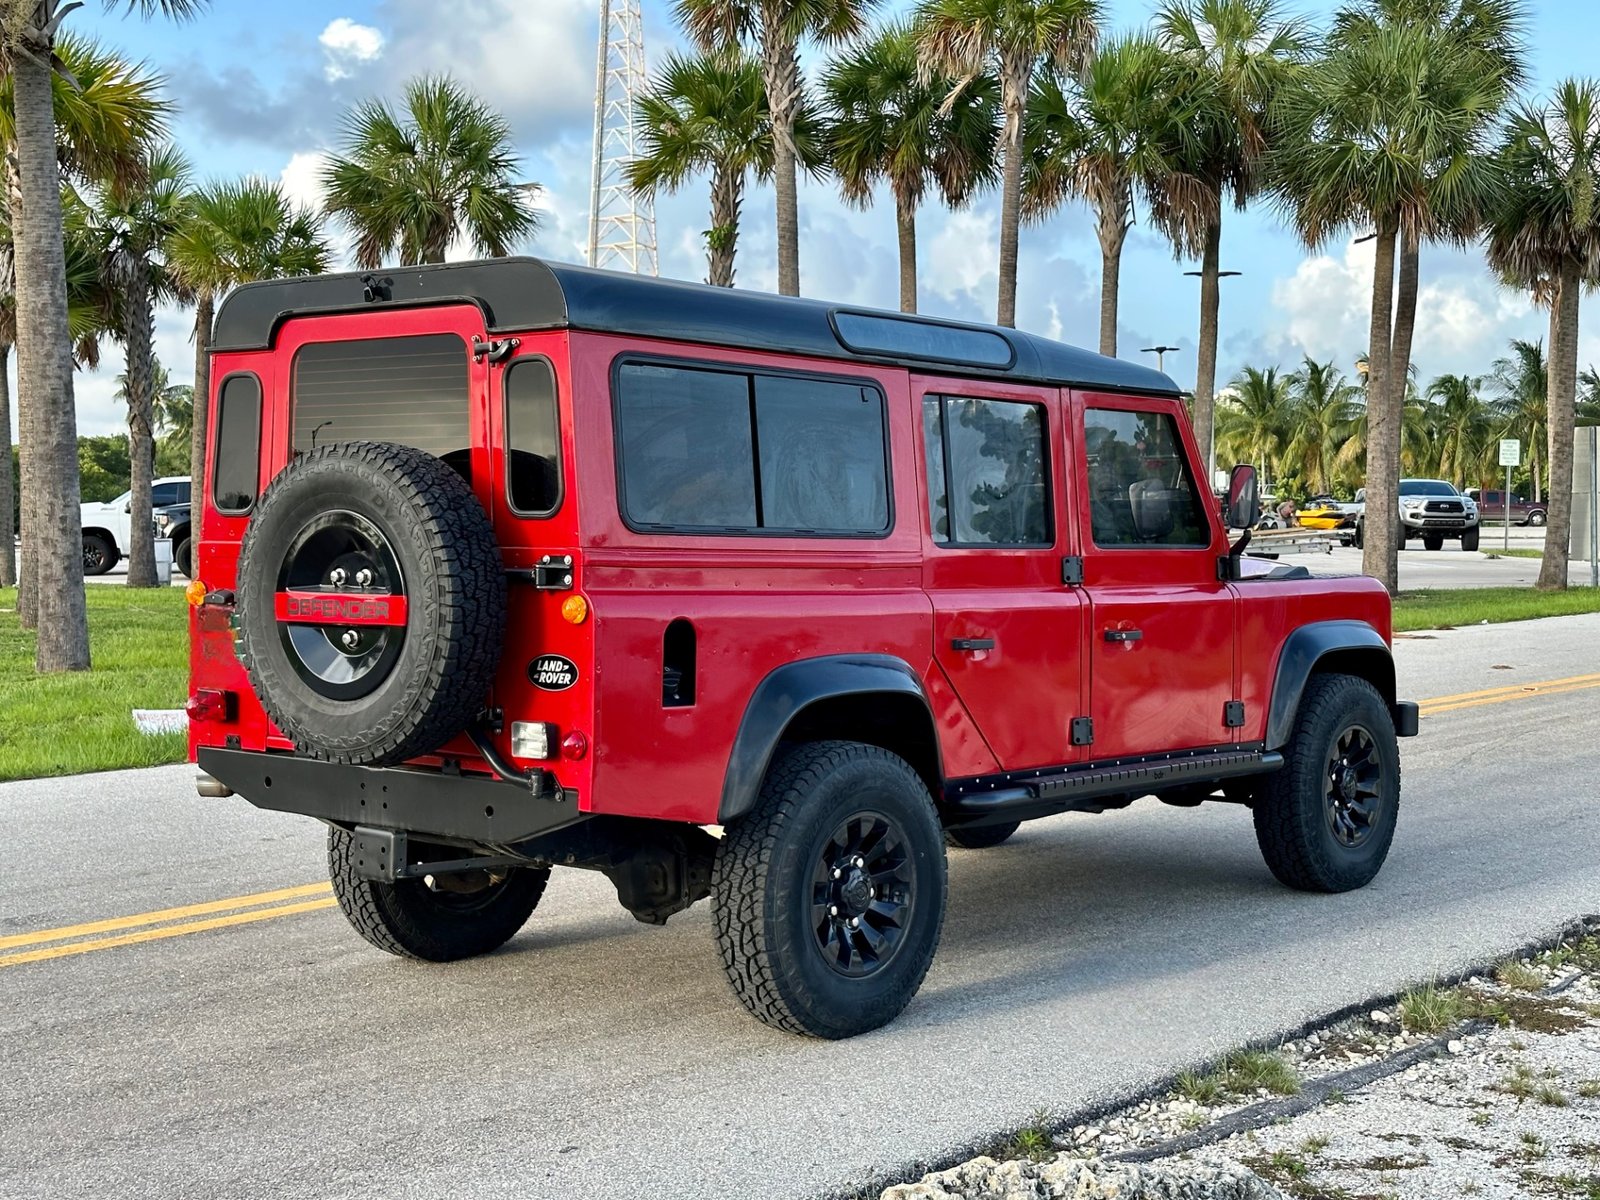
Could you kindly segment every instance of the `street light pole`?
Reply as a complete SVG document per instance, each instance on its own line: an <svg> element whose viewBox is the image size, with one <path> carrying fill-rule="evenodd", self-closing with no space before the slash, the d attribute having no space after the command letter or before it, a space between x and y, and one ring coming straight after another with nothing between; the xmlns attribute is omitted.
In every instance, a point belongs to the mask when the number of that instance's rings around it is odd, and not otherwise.
<svg viewBox="0 0 1600 1200"><path fill-rule="evenodd" d="M1177 352L1181 347L1165 345L1157 345L1157 346L1142 348L1141 352L1148 353L1155 353L1158 357L1158 370L1164 372L1164 354L1168 352Z"/></svg>
<svg viewBox="0 0 1600 1200"><path fill-rule="evenodd" d="M1214 486L1216 474L1216 434L1215 397L1215 385L1213 382L1212 395L1212 415L1208 451L1208 463L1209 483ZM1218 270L1217 275L1218 280L1243 275L1242 271L1224 271ZM1192 277L1203 277L1204 271L1187 271L1183 274Z"/></svg>

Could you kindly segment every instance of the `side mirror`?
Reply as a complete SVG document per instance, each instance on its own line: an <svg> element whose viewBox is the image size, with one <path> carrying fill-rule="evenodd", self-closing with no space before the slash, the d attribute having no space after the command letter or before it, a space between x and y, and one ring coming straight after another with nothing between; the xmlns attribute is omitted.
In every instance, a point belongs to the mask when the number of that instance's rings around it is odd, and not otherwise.
<svg viewBox="0 0 1600 1200"><path fill-rule="evenodd" d="M1366 491L1364 487L1356 490L1354 498L1354 502L1357 503L1364 504L1366 497Z"/></svg>
<svg viewBox="0 0 1600 1200"><path fill-rule="evenodd" d="M1228 528L1249 530L1253 528L1261 515L1259 485L1256 468L1249 465L1239 465L1234 467L1230 477L1225 516Z"/></svg>
<svg viewBox="0 0 1600 1200"><path fill-rule="evenodd" d="M124 512L130 514L132 510L131 501L124 506Z"/></svg>

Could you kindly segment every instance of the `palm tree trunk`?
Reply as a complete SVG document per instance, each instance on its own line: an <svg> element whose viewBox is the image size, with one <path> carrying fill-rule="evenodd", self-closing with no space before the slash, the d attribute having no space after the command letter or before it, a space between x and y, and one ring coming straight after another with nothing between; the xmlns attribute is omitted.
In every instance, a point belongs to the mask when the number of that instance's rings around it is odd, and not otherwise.
<svg viewBox="0 0 1600 1200"><path fill-rule="evenodd" d="M1545 548L1537 584L1539 589L1565 589L1568 584L1568 563L1571 522L1576 383L1581 280L1581 264L1568 256L1563 262L1558 277L1558 290L1551 307L1548 408L1548 459L1550 473Z"/></svg>
<svg viewBox="0 0 1600 1200"><path fill-rule="evenodd" d="M14 587L17 583L14 535L16 516L13 507L14 485L11 434L11 410L9 380L10 343L0 341L0 587Z"/></svg>
<svg viewBox="0 0 1600 1200"><path fill-rule="evenodd" d="M1221 197L1219 188L1214 200L1213 216L1208 219L1202 259L1201 286L1200 336L1197 351L1197 371L1193 412L1194 431L1200 451L1207 459L1208 485L1215 472L1213 436L1214 422L1214 394L1220 300L1219 274L1221 209Z"/></svg>
<svg viewBox="0 0 1600 1200"><path fill-rule="evenodd" d="M896 214L899 258L900 310L906 313L916 313L918 309L918 278L917 255L916 203L910 199L896 195Z"/></svg>
<svg viewBox="0 0 1600 1200"><path fill-rule="evenodd" d="M1000 240L997 324L1015 328L1019 236L1023 162L1023 126L1031 73L1027 63L1002 63L1005 116L1003 143L1004 156Z"/></svg>
<svg viewBox="0 0 1600 1200"><path fill-rule="evenodd" d="M1420 240L1416 229L1408 229L1402 233L1398 269L1398 282L1390 356L1389 378L1402 410L1408 393L1410 360L1414 334L1419 284L1420 254Z"/></svg>
<svg viewBox="0 0 1600 1200"><path fill-rule="evenodd" d="M204 475L208 430L210 385L209 380L209 349L214 321L215 294L206 288L198 294L196 303L195 342L196 351L194 377L191 440L191 458L190 471L192 483L191 532L192 545L198 547L201 534L205 490Z"/></svg>
<svg viewBox="0 0 1600 1200"><path fill-rule="evenodd" d="M774 183L776 195L776 212L779 295L800 295L797 176L798 156L794 132L800 97L800 78L796 44L769 20L762 30L763 71L774 135Z"/></svg>
<svg viewBox="0 0 1600 1200"><path fill-rule="evenodd" d="M1400 444L1400 414L1390 376L1392 357L1391 339L1397 231L1397 220L1390 214L1378 219L1368 356L1366 512L1374 518L1365 522L1363 569L1366 574L1383 582L1392 595L1398 592L1398 491Z"/></svg>
<svg viewBox="0 0 1600 1200"><path fill-rule="evenodd" d="M22 403L30 414L25 475L37 520L30 530L30 553L36 573L49 570L53 586L37 588L35 609L38 630L36 668L40 673L89 669L90 659L82 565L82 540L73 371L67 316L63 229L50 65L52 50L48 37L23 34L28 52L11 55L15 113L15 154L22 210L12 213L15 240L17 341L19 378L29 390Z"/></svg>
<svg viewBox="0 0 1600 1200"><path fill-rule="evenodd" d="M1097 234L1102 254L1102 281L1100 305L1099 353L1112 358L1117 355L1117 326L1119 306L1120 272L1120 259L1128 228L1126 208L1107 205L1097 218Z"/></svg>
<svg viewBox="0 0 1600 1200"><path fill-rule="evenodd" d="M744 178L742 170L718 164L713 171L711 186L711 216L712 226L707 235L708 259L708 283L713 286L728 288L734 287L736 258Z"/></svg>
<svg viewBox="0 0 1600 1200"><path fill-rule="evenodd" d="M24 364L19 355L16 402L18 433L18 510L16 522L20 536L17 611L20 625L27 630L37 628L37 592L38 578L32 544L32 531L37 525L34 501L37 490L32 484L29 458L32 441L30 430L31 406L27 403L30 390ZM21 214L22 200L20 186L9 156L0 156L0 168L3 172L10 211L14 214ZM13 244L12 258L13 292L15 294L15 248Z"/></svg>
<svg viewBox="0 0 1600 1200"><path fill-rule="evenodd" d="M146 265L140 258L126 264L129 277L125 282L123 303L131 469L130 523L127 586L131 588L157 587L152 528L152 487L154 458L152 372L153 317Z"/></svg>

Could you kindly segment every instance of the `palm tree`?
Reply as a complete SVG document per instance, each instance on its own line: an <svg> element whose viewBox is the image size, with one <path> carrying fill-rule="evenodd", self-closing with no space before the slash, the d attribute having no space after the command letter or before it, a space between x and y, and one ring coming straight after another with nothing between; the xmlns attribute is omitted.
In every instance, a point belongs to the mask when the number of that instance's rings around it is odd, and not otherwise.
<svg viewBox="0 0 1600 1200"><path fill-rule="evenodd" d="M1462 176L1473 174L1484 111L1498 104L1499 82L1481 72L1481 57L1426 24L1388 23L1340 27L1322 55L1282 92L1274 116L1283 135L1273 149L1271 166L1278 195L1307 246L1320 246L1337 232L1354 227L1376 230L1367 387L1367 503L1379 512L1397 508L1406 375L1396 375L1392 355L1396 246L1403 225L1429 229L1442 164L1454 160ZM1364 547L1364 571L1396 591L1398 530L1388 521L1370 525Z"/></svg>
<svg viewBox="0 0 1600 1200"><path fill-rule="evenodd" d="M798 171L801 156L796 132L804 106L803 85L799 64L799 44L805 39L829 45L858 35L864 27L864 19L879 0L676 0L676 15L693 41L704 51L751 48L758 57L770 115L773 141L773 180L775 184L779 293L799 296Z"/></svg>
<svg viewBox="0 0 1600 1200"><path fill-rule="evenodd" d="M167 370L158 357L152 356L150 367L153 423L155 429L163 439L180 440L187 443L191 432L193 413L193 387L187 384L172 384ZM127 371L116 376L114 398L126 404L132 400Z"/></svg>
<svg viewBox="0 0 1600 1200"><path fill-rule="evenodd" d="M704 234L708 258L708 284L726 288L734 285L739 229L746 179L753 170L761 180L770 176L773 165L773 137L758 63L737 51L720 51L694 57L673 55L639 104L637 119L645 153L626 167L629 185L644 195L676 191L695 173L710 172L710 226ZM800 138L809 163L816 166L815 138Z"/></svg>
<svg viewBox="0 0 1600 1200"><path fill-rule="evenodd" d="M1481 395L1484 378L1475 376L1444 374L1430 382L1426 395L1431 405L1432 441L1436 456L1432 470L1462 488L1483 483L1486 452L1492 430L1492 416Z"/></svg>
<svg viewBox="0 0 1600 1200"><path fill-rule="evenodd" d="M1098 0L924 0L917 15L917 28L926 70L943 72L959 78L957 89L989 72L999 79L1004 120L1001 145L1003 175L1000 238L997 324L1015 327L1019 231L1022 208L1025 124L1034 77L1043 64L1065 71L1079 71L1093 56L1101 14Z"/></svg>
<svg viewBox="0 0 1600 1200"><path fill-rule="evenodd" d="M1199 187L1199 181L1184 170L1183 147L1195 109L1186 77L1152 37L1133 36L1116 39L1101 49L1080 79L1066 80L1056 71L1043 72L1035 86L1029 112L1023 192L1023 217L1039 220L1070 197L1086 200L1095 211L1102 261L1099 353L1116 356L1120 261L1127 232L1135 220L1135 191L1177 203L1187 187Z"/></svg>
<svg viewBox="0 0 1600 1200"><path fill-rule="evenodd" d="M1515 339L1510 344L1511 354L1493 360L1487 382L1495 396L1493 408L1501 436L1516 438L1528 447L1531 492L1533 500L1540 501L1542 493L1541 449L1548 438L1549 390L1549 374L1542 341Z"/></svg>
<svg viewBox="0 0 1600 1200"><path fill-rule="evenodd" d="M516 182L519 164L507 121L449 76L428 76L407 83L400 113L377 99L358 104L344 119L342 153L331 158L322 174L327 213L339 216L356 236L355 258L362 268L376 268L392 255L403 265L443 262L452 243L464 235L481 257L503 257L539 227L538 215L529 202L538 185Z"/></svg>
<svg viewBox="0 0 1600 1200"><path fill-rule="evenodd" d="M1216 418L1218 450L1234 461L1255 463L1261 474L1265 491L1269 475L1277 476L1291 436L1294 414L1289 380L1279 375L1277 367L1262 369L1246 365L1219 398Z"/></svg>
<svg viewBox="0 0 1600 1200"><path fill-rule="evenodd" d="M1210 460L1220 297L1220 242L1225 198L1241 209L1260 188L1269 132L1268 111L1278 93L1292 75L1303 48L1302 29L1284 17L1278 0L1169 0L1156 16L1157 35L1197 93L1197 106L1185 125L1188 135L1175 149L1183 172L1172 176L1173 189L1160 199L1154 214L1181 257L1200 256L1200 330L1193 415L1197 441Z"/></svg>
<svg viewBox="0 0 1600 1200"><path fill-rule="evenodd" d="M103 176L137 171L143 146L163 127L168 106L156 95L157 79L89 42L61 32L61 21L78 5L57 0L23 0L0 8L0 122L0 154L11 233L7 283L15 318L8 329L18 349L18 413L22 450L23 565L17 609L23 625L39 629L36 670L87 669L89 656L86 614L82 597L75 415L60 173ZM128 7L147 16L158 11L181 18L197 10L204 0L130 0ZM66 573L65 586L40 592L38 565L43 561Z"/></svg>
<svg viewBox="0 0 1600 1200"><path fill-rule="evenodd" d="M957 79L924 70L918 60L916 36L907 25L898 24L887 27L831 63L822 81L829 119L829 157L848 203L870 207L877 182L887 181L895 201L900 271L900 304L903 312L917 312L917 211L929 187L935 187L949 206L962 207L978 189L995 181L1000 89L992 76L981 75L957 89Z"/></svg>
<svg viewBox="0 0 1600 1200"><path fill-rule="evenodd" d="M189 436L190 477L198 481L203 477L207 436L207 414L210 391L209 355L217 298L236 285L258 280L324 273L331 255L322 233L323 219L317 212L291 203L277 183L251 177L206 185L191 196L182 219L165 246L167 266L176 282L195 297L195 398ZM202 526L202 505L192 509L192 536L198 541Z"/></svg>
<svg viewBox="0 0 1600 1200"><path fill-rule="evenodd" d="M189 163L174 146L166 145L151 150L144 172L136 181L111 179L99 190L94 216L106 280L116 300L117 337L125 349L132 482L131 508L135 518L130 528L127 587L157 587L151 523L138 515L150 513L154 450L153 377L154 303L157 297L176 298L176 290L165 268L164 247L186 218L190 175Z"/></svg>
<svg viewBox="0 0 1600 1200"><path fill-rule="evenodd" d="M1333 362L1319 364L1307 355L1301 368L1288 376L1286 382L1292 406L1290 439L1283 456L1286 469L1298 474L1314 492L1330 492L1335 482L1340 454L1351 436L1359 416L1359 387L1348 382Z"/></svg>
<svg viewBox="0 0 1600 1200"><path fill-rule="evenodd" d="M1537 586L1563 590L1567 584L1567 548L1570 535L1580 290L1600 280L1600 134L1600 83L1570 79L1559 84L1546 106L1524 105L1509 119L1500 154L1507 184L1489 224L1489 262L1508 279L1529 288L1550 310L1548 417L1549 501L1545 550Z"/></svg>
<svg viewBox="0 0 1600 1200"><path fill-rule="evenodd" d="M1580 374L1579 379L1581 390L1576 400L1576 420L1578 425L1583 426L1600 424L1600 374L1592 364Z"/></svg>

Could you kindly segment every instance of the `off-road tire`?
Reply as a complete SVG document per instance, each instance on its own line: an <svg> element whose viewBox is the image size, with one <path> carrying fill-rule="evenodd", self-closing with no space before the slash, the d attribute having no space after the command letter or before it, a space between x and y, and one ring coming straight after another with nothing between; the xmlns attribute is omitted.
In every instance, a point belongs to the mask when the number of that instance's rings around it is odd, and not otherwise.
<svg viewBox="0 0 1600 1200"><path fill-rule="evenodd" d="M114 543L102 534L86 532L83 536L83 567L85 575L93 576L104 575L113 569L120 560L120 555Z"/></svg>
<svg viewBox="0 0 1600 1200"><path fill-rule="evenodd" d="M1480 544L1481 529L1475 527L1463 532L1460 539L1460 544L1463 551L1478 551Z"/></svg>
<svg viewBox="0 0 1600 1200"><path fill-rule="evenodd" d="M1425 551L1439 551L1443 549L1444 539L1443 534L1425 534L1422 539Z"/></svg>
<svg viewBox="0 0 1600 1200"><path fill-rule="evenodd" d="M434 750L466 727L482 709L501 656L507 609L504 567L487 514L461 476L437 458L405 445L358 441L323 445L296 459L274 481L257 505L239 554L237 619L242 655L253 687L269 716L303 754L331 761L367 765L392 765ZM279 573L296 536L315 518L334 511L349 511L375 525L397 558L409 609L400 653L374 691L354 699L333 699L316 691L298 672L281 638L273 604Z"/></svg>
<svg viewBox="0 0 1600 1200"><path fill-rule="evenodd" d="M191 539L186 536L173 545L173 564L175 569L187 578L194 579L192 556L193 547Z"/></svg>
<svg viewBox="0 0 1600 1200"><path fill-rule="evenodd" d="M1352 675L1313 674L1302 695L1282 769L1267 777L1253 812L1258 844L1271 873L1287 887L1314 892L1342 892L1365 886L1380 870L1393 839L1400 801L1400 764L1392 716L1379 691L1368 681ZM1353 724L1358 724L1372 735L1380 772L1380 806L1367 838L1360 846L1345 846L1336 838L1328 812L1330 782L1329 755L1336 741Z"/></svg>
<svg viewBox="0 0 1600 1200"><path fill-rule="evenodd" d="M329 826L328 855L330 877L339 906L354 929L371 945L393 955L434 962L448 962L484 954L501 946L522 928L542 897L550 874L549 868L518 868L483 892L465 895L432 892L421 879L386 883L366 879L356 872L353 855L353 835L341 827Z"/></svg>
<svg viewBox="0 0 1600 1200"><path fill-rule="evenodd" d="M731 825L719 845L713 874L712 909L717 941L729 983L745 1007L765 1024L793 1033L835 1040L884 1026L902 1011L925 978L941 936L946 900L945 844L926 784L904 760L879 747L832 740L789 747L774 757L754 810ZM904 838L913 881L913 901L898 948L872 974L855 978L836 972L824 957L810 922L812 873L838 825L855 813L871 811L891 819Z"/></svg>
<svg viewBox="0 0 1600 1200"><path fill-rule="evenodd" d="M977 850L995 847L1007 841L1020 827L1020 822L1008 822L960 829L950 828L945 829L945 838L947 845L956 848Z"/></svg>

